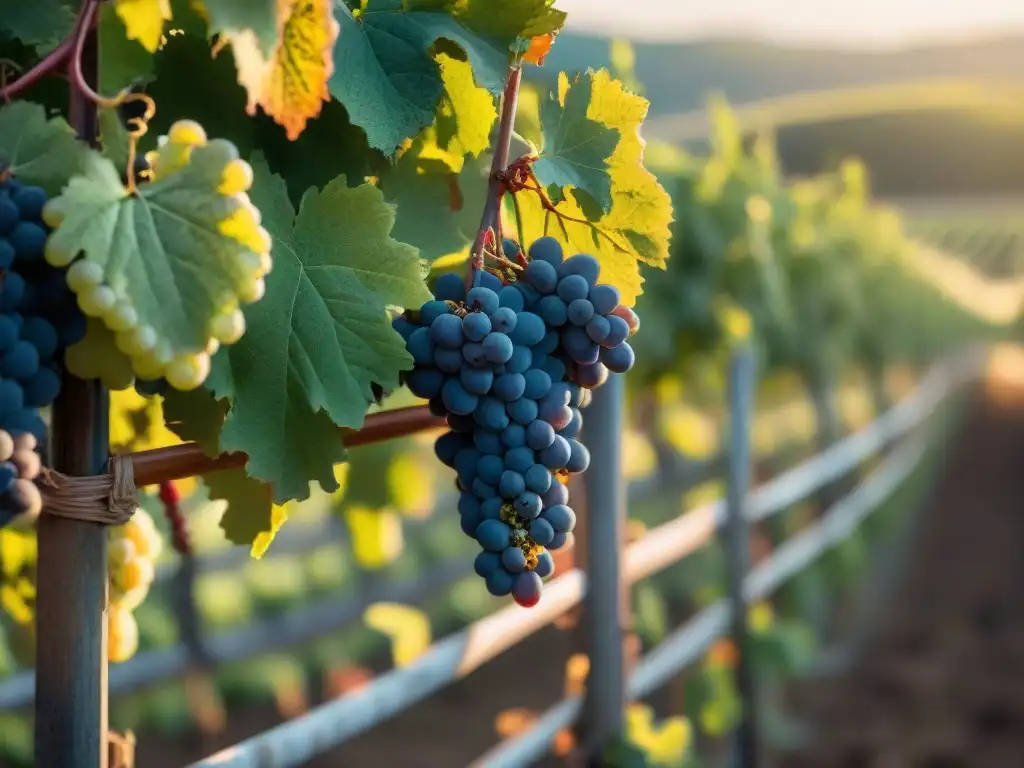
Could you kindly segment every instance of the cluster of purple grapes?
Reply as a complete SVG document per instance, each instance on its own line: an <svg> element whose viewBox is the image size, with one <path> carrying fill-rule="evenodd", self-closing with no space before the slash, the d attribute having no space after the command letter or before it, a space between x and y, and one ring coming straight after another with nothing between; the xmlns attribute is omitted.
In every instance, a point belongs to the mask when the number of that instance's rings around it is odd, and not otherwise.
<svg viewBox="0 0 1024 768"><path fill-rule="evenodd" d="M512 595L516 602L529 608L539 602L543 580L555 572L551 551L567 546L576 522L566 483L570 474L586 471L591 458L579 437L583 423L581 411L590 400L590 390L606 381L609 372L626 372L633 364L633 353L625 339L637 325L633 311L619 306L620 295L613 286L598 285L599 263L584 253L564 260L561 246L552 238L540 238L530 247L530 261L520 279L508 284L489 272L478 270L468 291L461 276L446 274L435 283L434 298L414 313L396 318L393 325L403 337L416 366L404 379L413 394L428 400L433 411L446 417L450 430L436 441L438 459L456 470L462 530L482 546L475 568L494 596ZM518 244L506 240L505 249L518 255Z"/></svg>
<svg viewBox="0 0 1024 768"><path fill-rule="evenodd" d="M37 490L31 482L38 473L37 445L46 438L46 425L39 410L52 404L61 389L63 350L84 337L86 322L67 284L66 271L49 266L44 260L43 252L49 232L40 215L48 197L43 189L9 178L0 183L0 428L17 446L0 465L0 527L16 517L35 517L41 504ZM0 436L0 449L6 452L6 443ZM35 461L27 459L27 451L37 457Z"/></svg>

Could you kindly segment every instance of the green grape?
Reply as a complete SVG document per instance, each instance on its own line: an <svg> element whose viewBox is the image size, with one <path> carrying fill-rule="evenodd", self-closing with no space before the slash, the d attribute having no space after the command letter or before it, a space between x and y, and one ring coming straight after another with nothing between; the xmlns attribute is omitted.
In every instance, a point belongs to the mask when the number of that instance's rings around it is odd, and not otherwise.
<svg viewBox="0 0 1024 768"><path fill-rule="evenodd" d="M223 195L231 195L243 193L250 188L253 182L253 169L246 161L239 159L229 163L224 169L220 186L217 191Z"/></svg>
<svg viewBox="0 0 1024 768"><path fill-rule="evenodd" d="M72 291L79 293L102 283L104 275L102 267L97 263L84 259L79 259L69 267L66 274L67 284Z"/></svg>
<svg viewBox="0 0 1024 768"><path fill-rule="evenodd" d="M136 327L139 322L138 314L132 306L126 302L122 301L114 305L103 317L105 323L110 330L117 332L129 331Z"/></svg>
<svg viewBox="0 0 1024 768"><path fill-rule="evenodd" d="M201 125L197 122L192 120L178 120L170 128L167 135L167 141L172 144L185 145L203 145L207 143L208 139L205 131Z"/></svg>
<svg viewBox="0 0 1024 768"><path fill-rule="evenodd" d="M155 329L148 325L140 325L129 331L117 333L115 339L117 348L125 354L131 356L141 355L151 350L156 346L158 339Z"/></svg>
<svg viewBox="0 0 1024 768"><path fill-rule="evenodd" d="M78 295L78 304L83 313L91 317L102 317L113 308L116 302L116 296L112 288L105 285L91 286Z"/></svg>
<svg viewBox="0 0 1024 768"><path fill-rule="evenodd" d="M208 375L210 368L210 356L204 353L186 356L175 358L167 368L165 376L170 386L181 391L188 391L196 388L201 385Z"/></svg>
<svg viewBox="0 0 1024 768"><path fill-rule="evenodd" d="M265 292L265 284L264 279L260 278L253 281L239 291L239 298L246 303L252 303L260 300L263 296Z"/></svg>
<svg viewBox="0 0 1024 768"><path fill-rule="evenodd" d="M226 344L232 344L238 341L244 333L245 329L245 317L241 310L237 309L232 313L216 316L211 324L211 335L217 340Z"/></svg>

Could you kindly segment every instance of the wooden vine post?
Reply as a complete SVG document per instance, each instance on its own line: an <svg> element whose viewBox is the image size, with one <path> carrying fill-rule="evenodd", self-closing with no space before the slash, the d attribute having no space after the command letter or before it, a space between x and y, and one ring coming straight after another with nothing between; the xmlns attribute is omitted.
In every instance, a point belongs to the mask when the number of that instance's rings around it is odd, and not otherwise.
<svg viewBox="0 0 1024 768"><path fill-rule="evenodd" d="M104 768L107 764L107 525L43 513L38 523L38 555L35 726L35 760L40 768ZM108 394L102 383L83 381L64 373L61 393L53 408L51 431L51 467L74 478L104 473L108 455ZM69 118L80 138L92 144L97 136L97 106L71 83ZM94 29L85 29L81 54L82 73L89 86L96 86L98 65L97 37Z"/></svg>

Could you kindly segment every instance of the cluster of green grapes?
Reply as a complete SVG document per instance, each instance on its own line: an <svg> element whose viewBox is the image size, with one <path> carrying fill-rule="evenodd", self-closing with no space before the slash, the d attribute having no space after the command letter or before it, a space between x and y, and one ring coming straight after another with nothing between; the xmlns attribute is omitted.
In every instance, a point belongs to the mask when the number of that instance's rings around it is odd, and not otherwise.
<svg viewBox="0 0 1024 768"><path fill-rule="evenodd" d="M150 381L164 379L174 388L187 391L200 386L209 374L211 359L221 344L234 344L245 332L245 318L239 304L258 301L265 292L265 277L271 270L271 237L261 225L261 215L248 196L253 180L252 167L239 157L237 147L223 139L208 140L204 129L193 120L181 120L172 125L167 136L161 137L159 149L146 154L145 163L149 183L158 183L189 165L196 148L203 148L202 164L223 167L218 194L237 202L232 214L219 223L219 233L240 243L246 248L234 258L235 286L224 295L220 311L210 322L206 344L202 350L177 354L170 340L162 337L152 325L141 321L136 307L106 282L104 267L89 259L76 259L77 253L67 252L50 238L45 251L46 260L53 266L67 267L67 281L83 313L91 318L98 318L114 335L117 348L130 359L135 374L141 379ZM59 227L64 215L58 200L43 210L44 219L51 228ZM75 375L94 378L85 371L80 374L72 370Z"/></svg>
<svg viewBox="0 0 1024 768"><path fill-rule="evenodd" d="M144 510L138 509L128 523L111 531L108 551L109 589L110 597L108 609L108 657L111 662L119 663L130 659L137 651L139 639L138 627L133 612L145 600L155 576L155 563L162 547L162 540L151 516Z"/></svg>

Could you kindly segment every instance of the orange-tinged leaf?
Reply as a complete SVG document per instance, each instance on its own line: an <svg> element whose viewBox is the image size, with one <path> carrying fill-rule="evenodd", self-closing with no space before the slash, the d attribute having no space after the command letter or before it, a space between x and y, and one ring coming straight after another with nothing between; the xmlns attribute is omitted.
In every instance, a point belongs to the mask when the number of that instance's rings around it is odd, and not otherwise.
<svg viewBox="0 0 1024 768"><path fill-rule="evenodd" d="M319 115L323 102L330 99L327 83L334 71L332 51L341 27L334 18L332 0L278 0L278 40L269 59L263 56L260 41L251 29L229 37L237 65L239 83L249 92L248 113L254 114L258 106L285 128L288 138L294 140L301 134L309 120Z"/></svg>
<svg viewBox="0 0 1024 768"><path fill-rule="evenodd" d="M550 52L553 46L556 35L552 33L532 37L529 49L524 56L525 61L535 64L542 67L546 57Z"/></svg>

